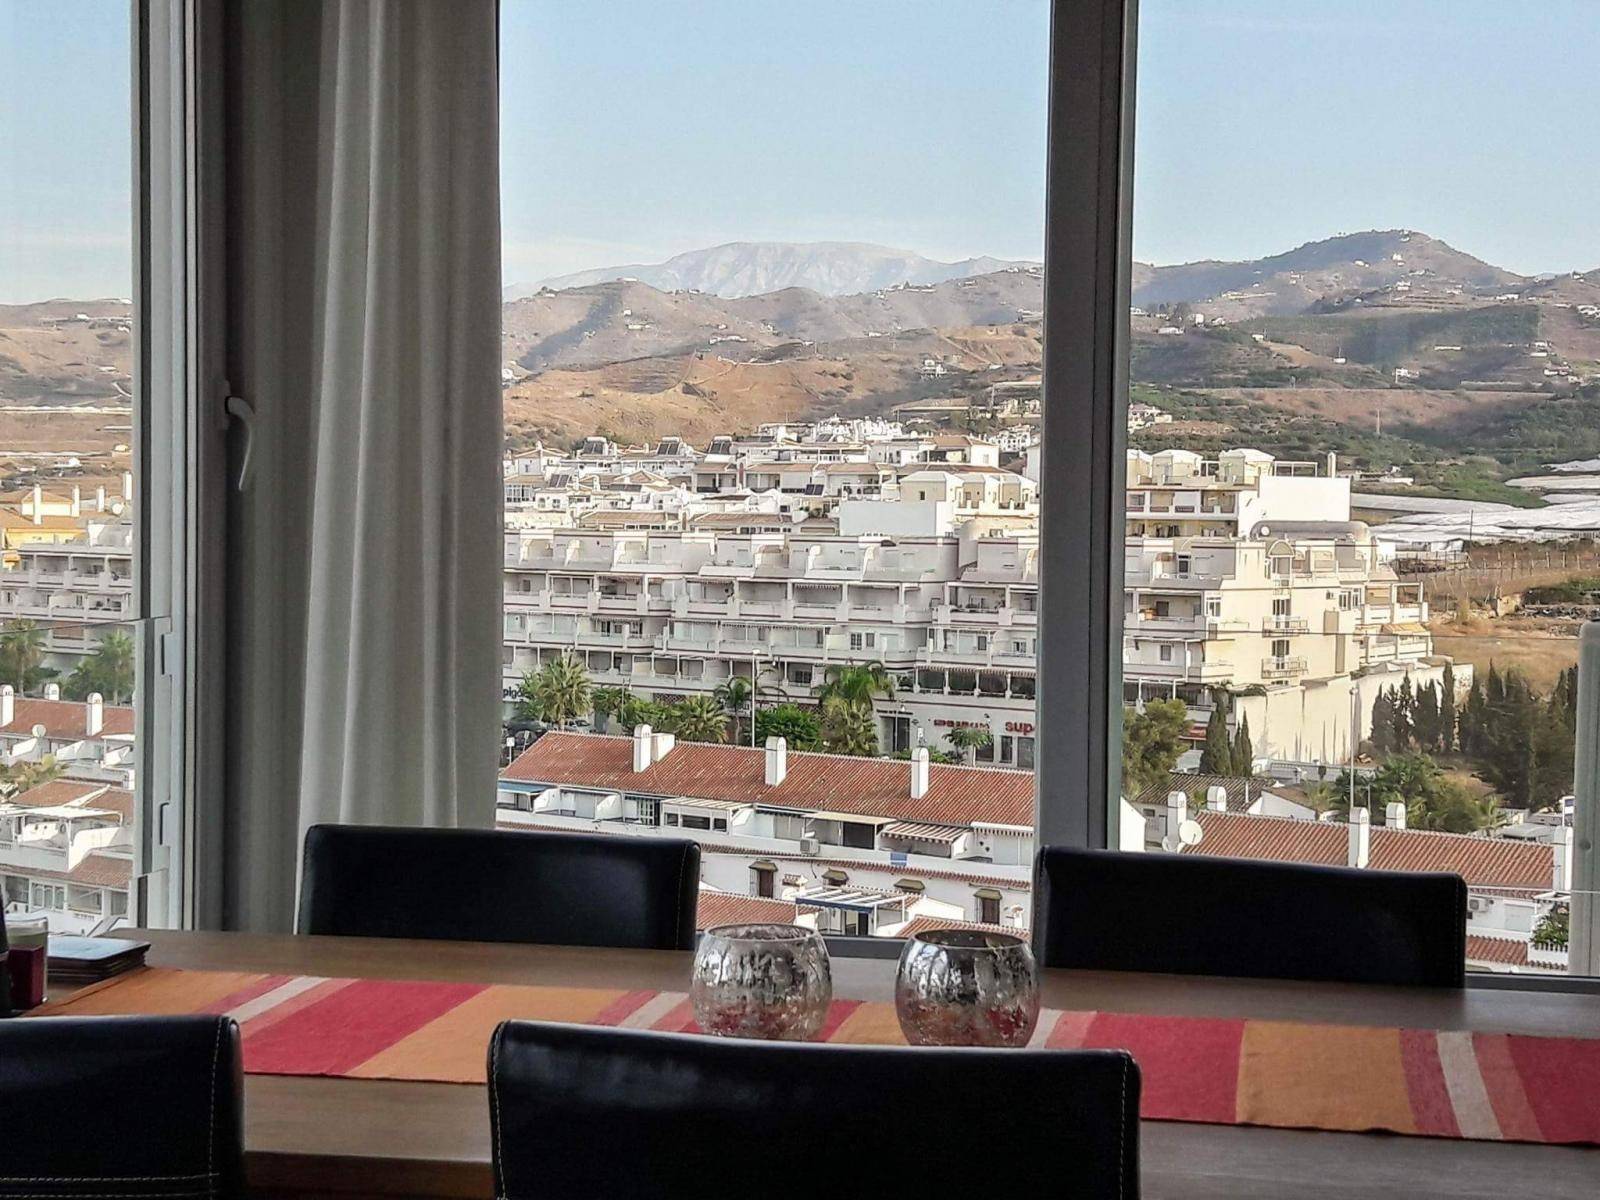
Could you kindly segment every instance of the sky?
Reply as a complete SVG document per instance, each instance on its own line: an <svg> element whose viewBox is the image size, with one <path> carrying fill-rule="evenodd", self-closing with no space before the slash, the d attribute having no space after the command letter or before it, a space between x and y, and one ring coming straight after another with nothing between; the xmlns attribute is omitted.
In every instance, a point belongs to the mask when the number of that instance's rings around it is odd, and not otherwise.
<svg viewBox="0 0 1600 1200"><path fill-rule="evenodd" d="M659 260L683 251L735 240L864 240L951 260L977 254L1038 259L1043 250L1048 14L1047 0L815 0L787 5L731 0L502 0L502 120L505 281L523 283L586 268ZM1421 230L1504 267L1527 273L1600 268L1600 122L1593 119L1593 64L1600 61L1600 0L1143 0L1139 33L1134 250L1146 262L1257 257L1340 232L1399 227ZM0 302L129 293L128 6L125 0L0 0Z"/></svg>

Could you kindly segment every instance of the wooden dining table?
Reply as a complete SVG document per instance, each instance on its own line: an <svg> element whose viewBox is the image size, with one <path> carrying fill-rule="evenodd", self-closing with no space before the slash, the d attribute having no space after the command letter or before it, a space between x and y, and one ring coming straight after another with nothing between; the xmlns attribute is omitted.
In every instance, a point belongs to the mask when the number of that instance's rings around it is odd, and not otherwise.
<svg viewBox="0 0 1600 1200"><path fill-rule="evenodd" d="M1307 1200L1512 1198L1594 1200L1600 1196L1600 1148L1147 1121L1141 1128L1142 1195L1157 1200L1269 1197ZM487 1091L480 1085L252 1074L245 1081L245 1137L250 1193L265 1197L490 1197L492 1192ZM1269 1019L1551 1035L1600 1036L1600 995L1492 989L1430 990L1083 971L1042 971L1043 1004L1060 1009ZM691 955L683 952L294 936L145 931L151 966L375 979L413 979L681 991L686 985ZM834 957L835 996L876 1002L892 998L893 959ZM849 1156L814 1147L816 1179L831 1194L848 1195ZM781 1130L782 1114L773 1113L773 1134ZM602 1144L573 1152L605 1152Z"/></svg>

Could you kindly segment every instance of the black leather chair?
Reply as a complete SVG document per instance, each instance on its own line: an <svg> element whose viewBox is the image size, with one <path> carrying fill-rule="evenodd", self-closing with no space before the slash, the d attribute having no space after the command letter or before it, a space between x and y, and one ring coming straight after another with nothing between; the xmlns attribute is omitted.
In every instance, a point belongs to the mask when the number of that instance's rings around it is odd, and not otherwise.
<svg viewBox="0 0 1600 1200"><path fill-rule="evenodd" d="M682 1197L795 1193L853 1197L1022 1195L1090 1200L1137 1198L1140 1075L1125 1052L902 1048L759 1042L534 1022L505 1022L495 1031L488 1054L495 1195L508 1200L605 1197L609 1200L678 1200Z"/></svg>
<svg viewBox="0 0 1600 1200"><path fill-rule="evenodd" d="M306 833L298 925L301 934L315 934L670 949L693 948L699 876L699 846L690 840L558 833L317 825Z"/></svg>
<svg viewBox="0 0 1600 1200"><path fill-rule="evenodd" d="M242 1078L238 1027L232 1019L214 1016L35 1018L0 1021L0 1196L89 1200L129 1197L160 1197L164 1200L208 1200L242 1195Z"/></svg>
<svg viewBox="0 0 1600 1200"><path fill-rule="evenodd" d="M1045 848L1036 863L1037 913L1036 947L1042 966L1441 987L1463 985L1467 891L1462 879L1454 874L1394 872L1192 855Z"/></svg>

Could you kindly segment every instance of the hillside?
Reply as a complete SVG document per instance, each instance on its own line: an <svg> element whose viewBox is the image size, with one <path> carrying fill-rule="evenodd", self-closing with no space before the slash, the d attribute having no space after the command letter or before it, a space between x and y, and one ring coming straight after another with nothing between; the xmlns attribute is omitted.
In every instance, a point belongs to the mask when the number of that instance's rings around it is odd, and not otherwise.
<svg viewBox="0 0 1600 1200"><path fill-rule="evenodd" d="M731 299L797 287L831 296L872 291L901 284L928 284L996 271L1009 266L1031 265L984 257L944 263L909 251L862 243L838 242L787 243L771 242L736 242L679 254L661 263L609 266L546 279L537 286L513 285L507 289L507 298L516 298L545 288L560 290L622 280L643 282L663 291L695 290Z"/></svg>

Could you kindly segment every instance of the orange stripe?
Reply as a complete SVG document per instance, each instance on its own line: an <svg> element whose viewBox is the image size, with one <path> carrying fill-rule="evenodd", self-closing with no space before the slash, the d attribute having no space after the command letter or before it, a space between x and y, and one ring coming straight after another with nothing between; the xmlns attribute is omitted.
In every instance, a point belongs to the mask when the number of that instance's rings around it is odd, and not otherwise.
<svg viewBox="0 0 1600 1200"><path fill-rule="evenodd" d="M149 968L117 978L111 985L88 994L78 994L50 1008L51 1015L184 1015L203 1012L220 1000L253 984L262 978L261 973L184 971L168 968Z"/></svg>
<svg viewBox="0 0 1600 1200"><path fill-rule="evenodd" d="M839 1044L904 1045L906 1040L901 1030L894 1006L886 1003L869 1003L858 1006L825 1040Z"/></svg>
<svg viewBox="0 0 1600 1200"><path fill-rule="evenodd" d="M1380 1129L1404 1133L1416 1133L1398 1030L1260 1021L1246 1022L1240 1049L1236 1120L1250 1124L1352 1131Z"/></svg>

